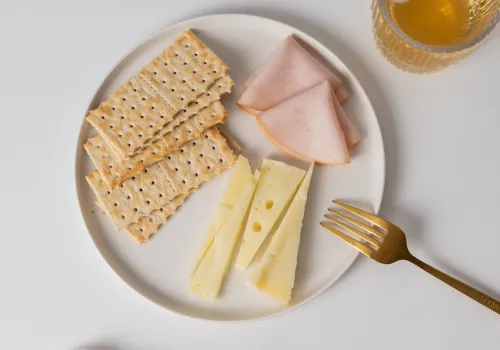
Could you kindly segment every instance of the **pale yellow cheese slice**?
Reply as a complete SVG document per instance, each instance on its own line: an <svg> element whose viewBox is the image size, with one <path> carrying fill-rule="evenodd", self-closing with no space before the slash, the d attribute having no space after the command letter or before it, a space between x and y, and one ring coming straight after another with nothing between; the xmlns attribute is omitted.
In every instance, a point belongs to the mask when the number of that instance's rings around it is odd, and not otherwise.
<svg viewBox="0 0 500 350"><path fill-rule="evenodd" d="M269 246L250 277L250 283L254 285L260 290L286 303L290 300L292 291L294 285L298 251L299 247L302 224L309 187L313 170L312 164L294 197L283 219L271 240Z"/></svg>
<svg viewBox="0 0 500 350"><path fill-rule="evenodd" d="M228 270L235 244L239 237L255 191L257 180L251 179L246 185L239 199L222 225L196 271L192 277L190 287L190 291L212 301L216 299L222 284L223 279Z"/></svg>
<svg viewBox="0 0 500 350"><path fill-rule="evenodd" d="M191 271L194 273L210 247L215 237L241 195L247 183L252 181L253 177L248 159L241 155L240 155L232 169L232 174L220 204L216 211L208 228L199 253Z"/></svg>
<svg viewBox="0 0 500 350"><path fill-rule="evenodd" d="M249 216L246 226L242 242L235 266L239 269L243 270L248 267L263 242L288 204L292 198L305 174L304 170L293 167L281 162L264 159L259 180Z"/></svg>

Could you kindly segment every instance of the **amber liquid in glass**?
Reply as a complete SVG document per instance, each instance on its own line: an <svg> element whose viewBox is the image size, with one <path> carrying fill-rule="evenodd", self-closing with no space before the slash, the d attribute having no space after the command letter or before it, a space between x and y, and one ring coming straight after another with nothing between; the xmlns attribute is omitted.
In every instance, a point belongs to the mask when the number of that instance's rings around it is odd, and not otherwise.
<svg viewBox="0 0 500 350"><path fill-rule="evenodd" d="M389 9L392 17L401 30L413 39L424 44L431 45L451 45L463 38L469 29L469 23L470 14L468 1L460 0L410 0L402 3L390 2Z"/></svg>
<svg viewBox="0 0 500 350"><path fill-rule="evenodd" d="M374 36L378 47L383 55L395 66L406 71L417 73L428 73L437 71L461 60L474 50L492 30L500 18L498 12L500 0L408 0L404 2L388 0L372 0L372 15Z"/></svg>

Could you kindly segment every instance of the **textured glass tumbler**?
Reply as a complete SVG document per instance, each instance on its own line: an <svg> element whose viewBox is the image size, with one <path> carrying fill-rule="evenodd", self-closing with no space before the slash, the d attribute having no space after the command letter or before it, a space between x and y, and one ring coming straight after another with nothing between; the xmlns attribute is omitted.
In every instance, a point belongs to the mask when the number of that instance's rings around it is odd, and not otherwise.
<svg viewBox="0 0 500 350"><path fill-rule="evenodd" d="M373 31L377 46L384 57L395 66L403 70L414 73L431 73L442 69L461 60L479 46L496 25L500 17L499 12L500 0L467 0L468 9L467 30L464 36L449 45L441 46L425 45L411 38L402 31L391 16L390 5L390 0L373 0L372 9Z"/></svg>

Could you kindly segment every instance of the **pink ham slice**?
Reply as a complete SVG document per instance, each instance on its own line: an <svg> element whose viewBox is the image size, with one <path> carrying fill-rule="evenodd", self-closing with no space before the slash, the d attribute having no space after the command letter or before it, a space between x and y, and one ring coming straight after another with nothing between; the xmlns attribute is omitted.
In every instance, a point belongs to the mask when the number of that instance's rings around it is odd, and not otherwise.
<svg viewBox="0 0 500 350"><path fill-rule="evenodd" d="M243 84L244 89L245 88L248 88L249 84L250 86L251 84L255 78L260 72L262 70L262 66L258 68L253 72L252 73Z"/></svg>
<svg viewBox="0 0 500 350"><path fill-rule="evenodd" d="M348 147L353 147L361 141L361 137L354 127L353 127L344 110L340 104L336 95L336 94L332 93L332 99L340 126L344 134L345 139Z"/></svg>
<svg viewBox="0 0 500 350"><path fill-rule="evenodd" d="M299 93L319 83L324 80L328 80L335 91L340 102L343 102L348 96L347 92L340 87L342 81L323 66L313 57L291 36L289 35L262 67L256 70L250 77L244 85L248 84L248 88L243 94L238 102L239 106L250 113L256 115Z"/></svg>
<svg viewBox="0 0 500 350"><path fill-rule="evenodd" d="M280 149L284 152L299 159L307 161L313 161L324 164L334 165L347 164L350 160L345 138L336 110L334 101L335 97L328 81L323 82L299 94L260 114L257 119L259 126L270 140Z"/></svg>
<svg viewBox="0 0 500 350"><path fill-rule="evenodd" d="M347 91L341 86L339 87L338 87L336 92L337 98L337 100L341 103L345 102L348 99L349 95ZM262 67L260 67L254 71L247 79L243 84L243 87L246 88L250 85L251 85L253 81L258 75L262 69ZM257 115L259 111L253 110L249 109L244 109L251 114L256 115Z"/></svg>

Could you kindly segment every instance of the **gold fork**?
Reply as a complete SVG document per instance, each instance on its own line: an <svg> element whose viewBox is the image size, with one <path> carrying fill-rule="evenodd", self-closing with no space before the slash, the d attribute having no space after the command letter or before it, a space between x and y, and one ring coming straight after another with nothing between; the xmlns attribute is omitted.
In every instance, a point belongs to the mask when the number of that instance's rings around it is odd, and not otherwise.
<svg viewBox="0 0 500 350"><path fill-rule="evenodd" d="M454 278L442 272L414 257L409 251L407 247L405 234L400 228L389 222L365 211L335 200L333 202L345 210L363 219L379 228L380 231L374 228L358 221L333 209L329 208L328 210L332 215L324 215L328 220L333 223L352 233L357 239L331 226L330 223L323 222L320 224L341 239L365 255L380 263L386 264L390 264L400 260L405 260L412 263L459 291L480 303L500 315L500 302ZM347 222L363 230L363 232L345 223ZM333 216L335 216L343 220L342 222Z"/></svg>

